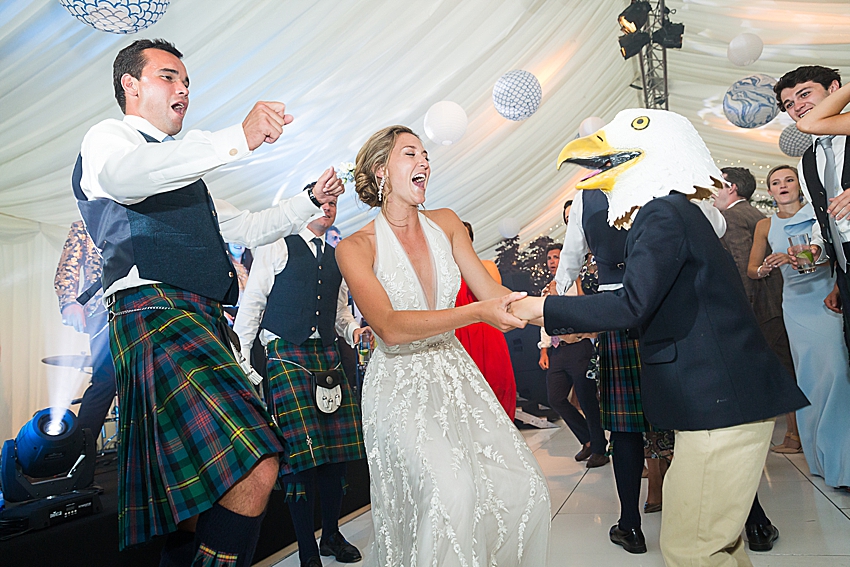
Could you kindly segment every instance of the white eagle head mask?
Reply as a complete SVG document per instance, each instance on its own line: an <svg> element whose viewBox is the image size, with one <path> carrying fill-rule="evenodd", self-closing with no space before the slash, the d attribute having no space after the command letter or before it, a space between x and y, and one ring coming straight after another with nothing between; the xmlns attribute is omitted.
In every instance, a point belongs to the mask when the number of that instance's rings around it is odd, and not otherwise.
<svg viewBox="0 0 850 567"><path fill-rule="evenodd" d="M641 207L653 198L665 196L675 191L688 195L690 199L701 200L712 196L712 191L706 187L721 188L722 174L715 164L704 142L688 119L672 112L652 109L629 109L619 112L611 122L593 134L572 141L565 146L558 157L558 169L566 161L595 171L575 185L577 189L601 189L607 195L609 206L608 223L617 228L630 228L634 216Z"/></svg>

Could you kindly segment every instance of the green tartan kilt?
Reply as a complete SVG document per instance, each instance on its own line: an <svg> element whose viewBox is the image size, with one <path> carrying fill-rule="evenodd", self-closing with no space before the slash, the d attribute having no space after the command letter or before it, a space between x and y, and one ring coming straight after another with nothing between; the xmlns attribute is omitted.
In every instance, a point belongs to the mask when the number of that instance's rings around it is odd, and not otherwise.
<svg viewBox="0 0 850 567"><path fill-rule="evenodd" d="M359 408L346 379L342 381L342 405L333 413L327 414L318 410L315 403L311 376L297 364L312 372L331 370L339 366L340 359L336 346L323 347L320 339L310 339L300 346L278 338L267 345L269 390L269 410L274 412L281 430L289 448L289 459L281 465L281 475L300 472L323 464L345 462L365 458Z"/></svg>
<svg viewBox="0 0 850 567"><path fill-rule="evenodd" d="M117 300L111 308L110 345L115 364L121 417L119 423L119 548L124 548L176 530L178 522L208 510L234 484L240 480L264 454L286 454L285 441L233 355L225 334L226 323L220 304L201 296L162 284L142 286L136 292Z"/></svg>
<svg viewBox="0 0 850 567"><path fill-rule="evenodd" d="M651 429L644 416L640 388L640 360L637 340L628 338L627 331L612 331L598 333L600 414L602 427L610 431L621 432L645 432Z"/></svg>

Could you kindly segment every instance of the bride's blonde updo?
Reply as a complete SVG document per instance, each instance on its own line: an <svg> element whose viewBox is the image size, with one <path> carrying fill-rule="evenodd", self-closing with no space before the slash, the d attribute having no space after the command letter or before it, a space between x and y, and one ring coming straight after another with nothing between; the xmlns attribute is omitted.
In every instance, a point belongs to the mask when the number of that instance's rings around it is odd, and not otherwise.
<svg viewBox="0 0 850 567"><path fill-rule="evenodd" d="M398 136L405 133L413 135L419 138L410 128L400 125L393 125L380 130L371 136L359 151L356 157L356 163L354 175L355 181L355 191L362 202L371 207L380 207L391 189L386 166L393 147ZM385 183L382 191L382 196L379 200L379 181L374 171L384 166Z"/></svg>

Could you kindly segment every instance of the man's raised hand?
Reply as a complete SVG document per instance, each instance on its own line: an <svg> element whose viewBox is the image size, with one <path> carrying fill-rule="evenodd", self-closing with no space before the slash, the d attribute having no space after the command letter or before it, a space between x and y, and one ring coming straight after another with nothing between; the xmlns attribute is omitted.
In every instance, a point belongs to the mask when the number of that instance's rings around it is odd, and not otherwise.
<svg viewBox="0 0 850 567"><path fill-rule="evenodd" d="M284 126L292 122L293 117L285 113L285 103L270 101L258 101L254 106L244 120L242 125L249 149L253 151L263 143L273 143L281 136Z"/></svg>
<svg viewBox="0 0 850 567"><path fill-rule="evenodd" d="M332 167L324 171L317 181L312 190L313 194L318 201L323 204L332 200L343 193L345 189L343 183L336 175L334 168Z"/></svg>

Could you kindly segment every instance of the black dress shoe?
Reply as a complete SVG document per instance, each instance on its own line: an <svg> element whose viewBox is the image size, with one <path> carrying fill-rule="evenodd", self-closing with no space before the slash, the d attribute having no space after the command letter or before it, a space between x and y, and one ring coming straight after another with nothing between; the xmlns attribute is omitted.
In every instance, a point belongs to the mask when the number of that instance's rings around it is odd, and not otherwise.
<svg viewBox="0 0 850 567"><path fill-rule="evenodd" d="M583 461L587 459L591 456L592 452L590 447L588 444L587 446L583 446L581 450L574 456L575 460L579 462Z"/></svg>
<svg viewBox="0 0 850 567"><path fill-rule="evenodd" d="M596 454L592 454L588 460L586 464L586 468L594 468L603 466L610 462L610 458L604 455Z"/></svg>
<svg viewBox="0 0 850 567"><path fill-rule="evenodd" d="M339 531L327 538L322 537L320 548L320 552L322 556L328 556L333 555L339 563L352 563L361 561L362 557L358 549L347 541Z"/></svg>
<svg viewBox="0 0 850 567"><path fill-rule="evenodd" d="M637 554L646 553L647 549L644 536L640 528L634 528L627 530L623 530L616 524L609 530L609 535L611 542L621 546L629 553Z"/></svg>
<svg viewBox="0 0 850 567"><path fill-rule="evenodd" d="M750 550L753 551L769 551L773 548L773 544L779 536L779 532L777 528L771 524L754 524L744 526Z"/></svg>
<svg viewBox="0 0 850 567"><path fill-rule="evenodd" d="M313 557L308 558L306 562L301 562L299 567L323 567L323 565L320 558L315 556L311 556Z"/></svg>

